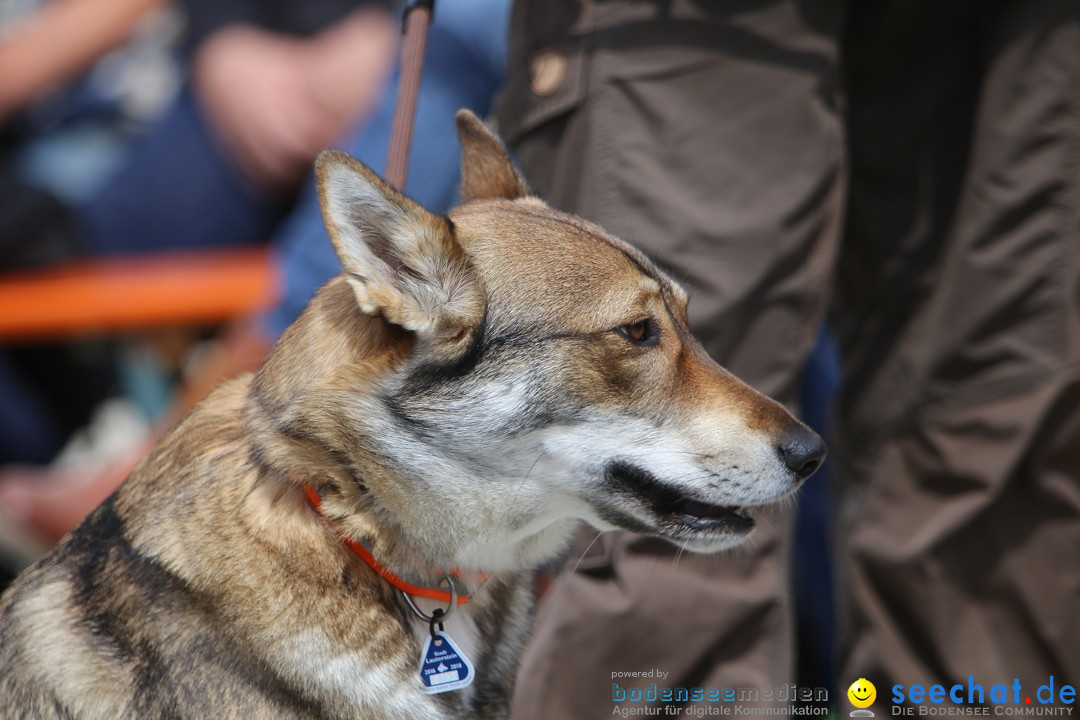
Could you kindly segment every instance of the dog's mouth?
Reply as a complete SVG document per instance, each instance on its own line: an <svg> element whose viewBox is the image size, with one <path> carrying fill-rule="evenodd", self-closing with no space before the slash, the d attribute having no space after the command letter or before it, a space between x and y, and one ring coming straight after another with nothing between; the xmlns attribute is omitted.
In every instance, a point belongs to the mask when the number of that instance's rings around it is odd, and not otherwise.
<svg viewBox="0 0 1080 720"><path fill-rule="evenodd" d="M754 527L754 520L743 512L742 508L735 506L725 506L709 504L693 500L683 499L678 502L674 509L676 517L681 524L699 530L705 530L724 529L739 532L747 532Z"/></svg>
<svg viewBox="0 0 1080 720"><path fill-rule="evenodd" d="M611 489L645 506L659 522L659 527L647 528L681 540L697 534L724 535L730 537L746 536L756 524L741 507L715 504L688 497L684 491L662 482L646 470L621 460L609 464L605 469L605 483ZM633 530L647 530L643 527L628 527Z"/></svg>

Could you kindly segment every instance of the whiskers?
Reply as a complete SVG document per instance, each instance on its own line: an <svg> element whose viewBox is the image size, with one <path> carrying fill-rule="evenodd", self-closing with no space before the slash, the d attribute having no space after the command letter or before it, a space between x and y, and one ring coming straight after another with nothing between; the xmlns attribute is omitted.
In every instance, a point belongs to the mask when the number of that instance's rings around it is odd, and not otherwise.
<svg viewBox="0 0 1080 720"><path fill-rule="evenodd" d="M577 559L574 566L571 571L572 573L576 573L585 557L591 549L604 533L604 531L598 531L592 541L586 546Z"/></svg>
<svg viewBox="0 0 1080 720"><path fill-rule="evenodd" d="M514 503L518 498L522 489L533 471L544 456L546 452L542 447L539 453L519 483L515 490L514 494L510 500Z"/></svg>
<svg viewBox="0 0 1080 720"><path fill-rule="evenodd" d="M671 561L671 566L672 570L677 570L679 566L679 562L683 556L685 552L685 548L681 546L678 546L676 552Z"/></svg>
<svg viewBox="0 0 1080 720"><path fill-rule="evenodd" d="M595 536L578 556L572 568L568 568L569 562L563 563L555 569L555 575L552 581L552 595L546 601L551 607L552 611L556 616L560 615L561 607L566 595L567 587L565 583L560 584L557 579L564 574L575 576L581 564L592 548L605 532L597 531Z"/></svg>

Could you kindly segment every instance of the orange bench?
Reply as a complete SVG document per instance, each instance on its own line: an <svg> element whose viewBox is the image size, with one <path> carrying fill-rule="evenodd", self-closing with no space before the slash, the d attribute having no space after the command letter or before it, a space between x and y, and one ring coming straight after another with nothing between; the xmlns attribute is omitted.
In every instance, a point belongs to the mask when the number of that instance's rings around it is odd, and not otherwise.
<svg viewBox="0 0 1080 720"><path fill-rule="evenodd" d="M262 248L219 251L201 251L86 261L56 270L0 275L0 342L35 340L65 335L103 334L167 326L221 323L268 308L279 297L279 281L269 250Z"/></svg>

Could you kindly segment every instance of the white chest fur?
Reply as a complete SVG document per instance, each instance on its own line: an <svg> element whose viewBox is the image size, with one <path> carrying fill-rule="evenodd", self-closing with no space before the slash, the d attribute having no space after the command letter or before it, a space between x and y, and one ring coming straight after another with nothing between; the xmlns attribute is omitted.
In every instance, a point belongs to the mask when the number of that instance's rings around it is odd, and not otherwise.
<svg viewBox="0 0 1080 720"><path fill-rule="evenodd" d="M285 676L290 678L296 685L316 694L333 715L344 717L395 719L442 719L446 712L422 692L417 669L419 658L402 658L400 664L375 658L364 652L351 650L343 651L319 629L313 627L277 643L275 655ZM416 625L426 633L428 628L418 621Z"/></svg>

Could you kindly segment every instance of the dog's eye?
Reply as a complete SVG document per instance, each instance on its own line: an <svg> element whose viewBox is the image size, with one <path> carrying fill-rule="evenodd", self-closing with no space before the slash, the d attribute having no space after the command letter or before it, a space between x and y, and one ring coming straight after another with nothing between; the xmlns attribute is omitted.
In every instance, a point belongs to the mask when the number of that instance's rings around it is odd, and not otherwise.
<svg viewBox="0 0 1080 720"><path fill-rule="evenodd" d="M621 326L616 329L622 336L634 343L640 345L655 345L659 340L659 329L654 321L650 318L645 318L632 323Z"/></svg>

